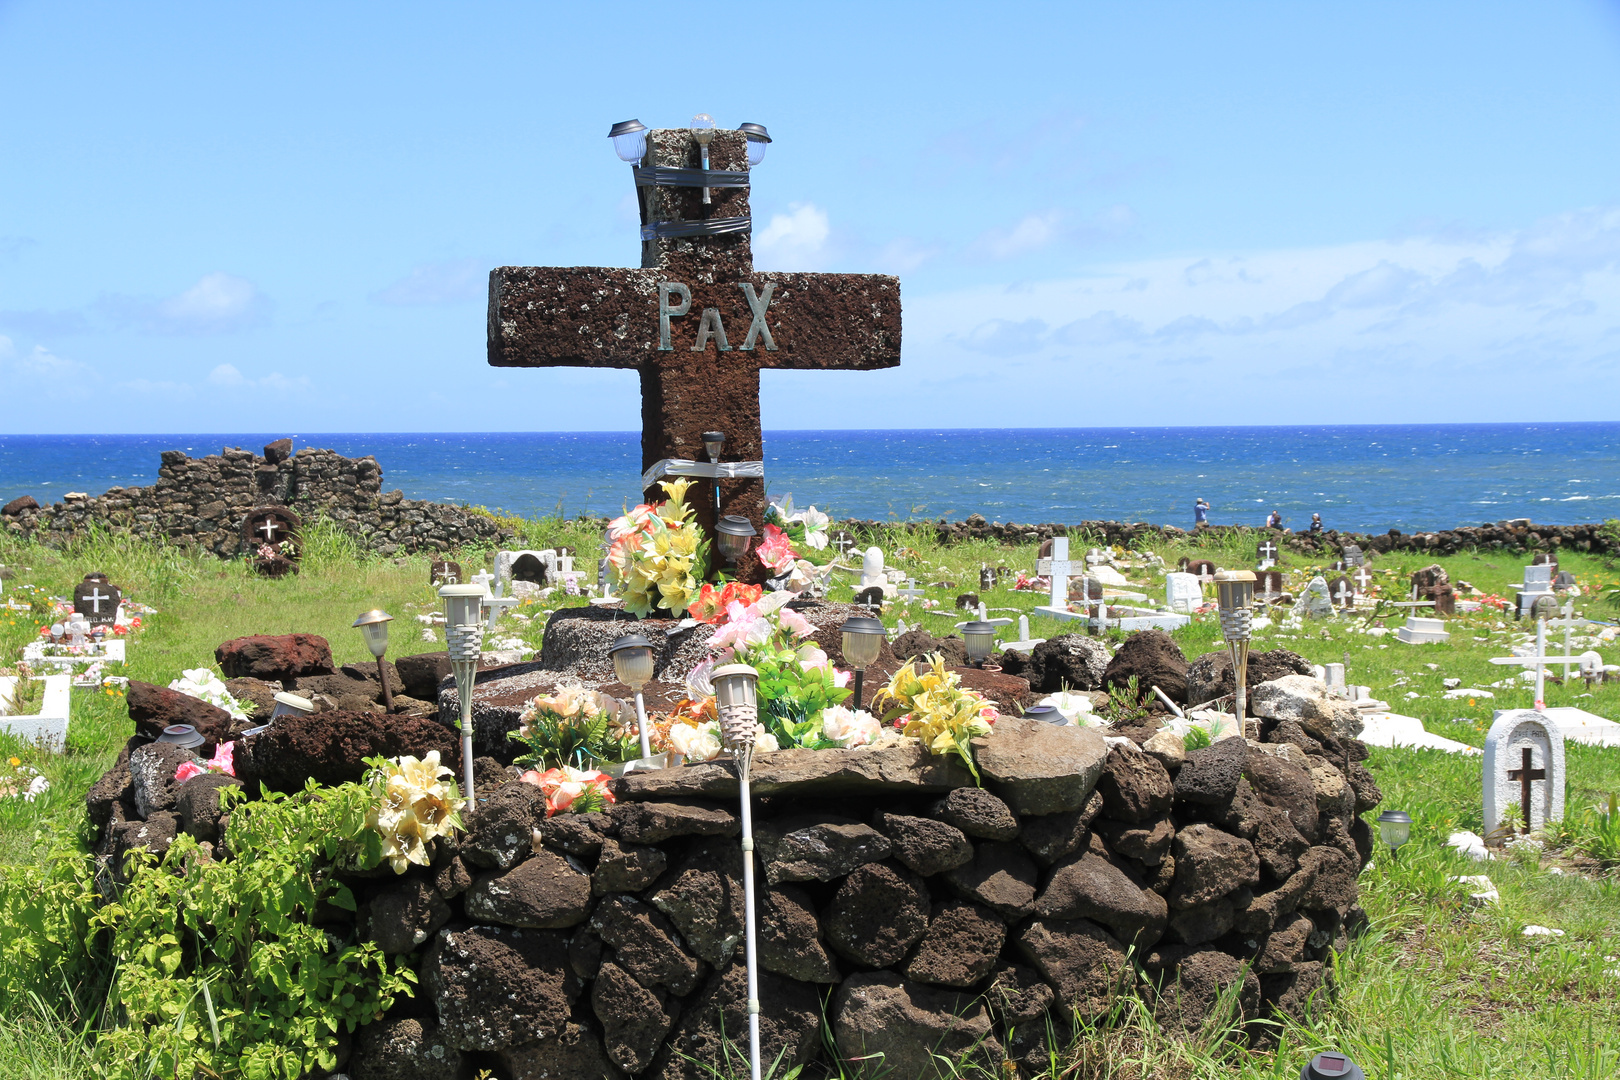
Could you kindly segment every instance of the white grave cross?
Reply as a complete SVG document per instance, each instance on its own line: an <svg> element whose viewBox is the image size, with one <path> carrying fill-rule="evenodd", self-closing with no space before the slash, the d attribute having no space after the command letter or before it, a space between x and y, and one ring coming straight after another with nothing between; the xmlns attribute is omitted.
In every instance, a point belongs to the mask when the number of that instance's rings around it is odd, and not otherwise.
<svg viewBox="0 0 1620 1080"><path fill-rule="evenodd" d="M274 535L278 528L278 524L275 518L267 518L257 531L263 532L266 535L268 543L274 543Z"/></svg>
<svg viewBox="0 0 1620 1080"><path fill-rule="evenodd" d="M1067 537L1055 537L1053 541L1052 556L1049 564L1050 586L1050 603L1053 608L1066 609L1068 602L1068 578L1072 570L1072 565L1069 558L1069 541Z"/></svg>
<svg viewBox="0 0 1620 1080"><path fill-rule="evenodd" d="M1370 572L1365 566L1357 567L1356 572L1351 577L1360 592L1364 594L1366 593L1373 577Z"/></svg>
<svg viewBox="0 0 1620 1080"><path fill-rule="evenodd" d="M1355 594L1353 589L1347 580L1341 579L1337 584L1337 588L1334 593L1335 599L1343 606L1350 606L1353 600Z"/></svg>
<svg viewBox="0 0 1620 1080"><path fill-rule="evenodd" d="M1534 668L1536 673L1534 709L1537 713L1545 711L1545 670L1547 666L1561 665L1566 669L1581 666L1581 658L1566 655L1562 657L1546 655L1546 619L1538 619L1535 655L1498 658L1490 658L1489 663L1501 665L1516 665Z"/></svg>
<svg viewBox="0 0 1620 1080"><path fill-rule="evenodd" d="M1262 561L1262 568L1268 568L1274 564L1276 554L1278 549L1274 543L1268 539L1260 546L1259 551Z"/></svg>
<svg viewBox="0 0 1620 1080"><path fill-rule="evenodd" d="M105 600L110 600L112 597L100 593L99 586L93 589L92 593L83 598L93 604L93 613L100 615L100 603ZM1566 652L1567 650L1567 634L1566 636Z"/></svg>

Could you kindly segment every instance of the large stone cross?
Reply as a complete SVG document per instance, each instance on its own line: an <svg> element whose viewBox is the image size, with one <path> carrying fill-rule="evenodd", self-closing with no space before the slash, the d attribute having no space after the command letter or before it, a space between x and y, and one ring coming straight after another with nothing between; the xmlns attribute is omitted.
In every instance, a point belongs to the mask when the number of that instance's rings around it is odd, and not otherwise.
<svg viewBox="0 0 1620 1080"><path fill-rule="evenodd" d="M886 275L755 272L752 261L747 144L742 132L716 130L708 147L710 170L701 169L701 148L688 128L647 131L647 155L634 170L641 210L642 244L640 268L501 266L491 271L488 316L488 362L495 367L628 367L641 373L644 500L663 501L656 481L682 468L665 462L706 462L702 434L712 430L724 432L723 462L763 462L758 372L763 368L871 370L900 363L901 309L898 278ZM719 513L745 516L762 532L765 503L762 467L738 468L743 475L719 480ZM688 494L699 521L711 537L716 511L701 481ZM737 569L743 581L763 576L751 555Z"/></svg>

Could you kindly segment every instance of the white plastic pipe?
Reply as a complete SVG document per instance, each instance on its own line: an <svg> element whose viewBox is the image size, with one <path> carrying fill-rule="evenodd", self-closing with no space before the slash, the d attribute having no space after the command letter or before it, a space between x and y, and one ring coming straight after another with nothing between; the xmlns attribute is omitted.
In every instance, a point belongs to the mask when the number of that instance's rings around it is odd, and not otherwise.
<svg viewBox="0 0 1620 1080"><path fill-rule="evenodd" d="M760 1080L760 1062L761 1058L759 1020L760 1007L758 985L757 952L755 925L755 889L749 772L753 748L750 744L741 754L739 775L741 811L743 874L745 898L745 944L751 1080Z"/></svg>

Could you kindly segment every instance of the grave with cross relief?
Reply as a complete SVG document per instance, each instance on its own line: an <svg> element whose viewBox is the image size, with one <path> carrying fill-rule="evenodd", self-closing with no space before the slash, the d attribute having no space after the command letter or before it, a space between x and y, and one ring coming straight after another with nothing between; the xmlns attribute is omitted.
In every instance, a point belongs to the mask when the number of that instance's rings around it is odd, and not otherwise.
<svg viewBox="0 0 1620 1080"><path fill-rule="evenodd" d="M873 370L900 363L901 303L898 279L889 275L758 272L752 267L749 151L743 131L709 131L705 144L694 129L645 130L645 153L633 167L642 224L641 264L639 268L502 266L491 271L488 316L488 363L501 367L600 367L638 370L642 395L642 488L649 503L665 499L657 481L675 475L717 477L720 506L695 486L689 497L697 521L712 543L716 513L746 516L762 532L765 507L759 385L761 370ZM706 461L702 434L723 430L728 460L717 469ZM751 552L735 568L741 581L762 582L767 573Z"/></svg>
<svg viewBox="0 0 1620 1080"><path fill-rule="evenodd" d="M110 627L114 625L122 591L109 583L105 575L91 574L75 587L73 597L73 610L85 616L92 627L99 626Z"/></svg>
<svg viewBox="0 0 1620 1080"><path fill-rule="evenodd" d="M1564 739L1557 726L1535 710L1515 710L1499 714L1487 734L1483 757L1484 825L1486 838L1495 842L1522 823L1524 831L1535 831L1563 817L1565 801L1565 764ZM1519 822L1509 817L1508 810L1517 805L1521 816Z"/></svg>

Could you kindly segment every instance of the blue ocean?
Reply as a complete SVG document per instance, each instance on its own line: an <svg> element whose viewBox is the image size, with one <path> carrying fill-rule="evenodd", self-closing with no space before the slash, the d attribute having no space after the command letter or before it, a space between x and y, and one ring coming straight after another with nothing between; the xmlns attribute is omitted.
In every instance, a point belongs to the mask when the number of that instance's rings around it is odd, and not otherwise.
<svg viewBox="0 0 1620 1080"><path fill-rule="evenodd" d="M959 519L978 512L990 520L1067 523L1105 518L1190 526L1195 498L1209 500L1213 524L1259 524L1275 508L1290 528L1305 528L1315 511L1330 529L1418 531L1522 517L1553 525L1620 517L1620 423L767 432L766 483L773 499L791 493L798 507L813 504L837 517ZM639 499L640 454L638 433L308 434L293 434L295 446L328 447L348 456L374 455L383 469L384 489L401 488L407 497L481 505L531 516L617 513ZM234 445L257 452L278 434L54 436L0 435L0 504L27 493L46 504L73 490L96 494L111 486L149 485L156 477L160 451L177 448L197 457Z"/></svg>

